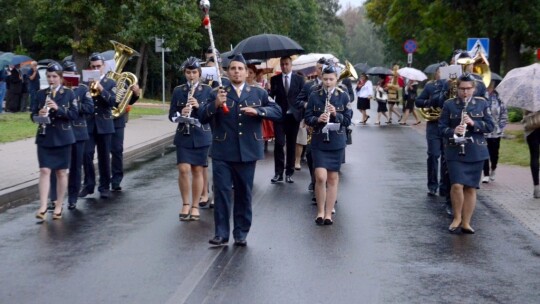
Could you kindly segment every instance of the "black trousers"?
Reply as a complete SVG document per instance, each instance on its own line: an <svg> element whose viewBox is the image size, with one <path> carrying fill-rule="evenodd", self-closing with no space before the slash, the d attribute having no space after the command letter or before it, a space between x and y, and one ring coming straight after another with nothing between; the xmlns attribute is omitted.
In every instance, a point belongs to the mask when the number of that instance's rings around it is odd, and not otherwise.
<svg viewBox="0 0 540 304"><path fill-rule="evenodd" d="M282 175L284 170L286 175L293 175L294 171L295 157L296 141L299 128L299 121L297 121L292 114L286 114L284 120L280 122L274 122L275 144L274 152L275 174L279 174ZM284 148L286 148L286 154L285 156Z"/></svg>
<svg viewBox="0 0 540 304"><path fill-rule="evenodd" d="M96 183L95 169L93 163L94 155L97 147L98 160L99 182L98 190L101 192L110 189L110 183L111 175L110 164L111 142L112 134L103 134L89 133L89 139L85 145L85 149L83 161L84 171L84 186L91 194L94 191Z"/></svg>
<svg viewBox="0 0 540 304"><path fill-rule="evenodd" d="M530 155L530 167L532 175L534 186L539 185L539 168L540 146L540 129L536 129L526 138L529 149Z"/></svg>
<svg viewBox="0 0 540 304"><path fill-rule="evenodd" d="M488 176L490 173L490 169L494 171L497 167L499 157L499 153L500 143L501 138L497 138L486 138L488 148L489 152L489 159L485 160L483 171L484 172L484 176Z"/></svg>
<svg viewBox="0 0 540 304"><path fill-rule="evenodd" d="M111 180L111 186L120 186L121 182L123 178L123 154L124 134L125 128L115 128L115 132L112 136L111 143L111 171L112 175Z"/></svg>

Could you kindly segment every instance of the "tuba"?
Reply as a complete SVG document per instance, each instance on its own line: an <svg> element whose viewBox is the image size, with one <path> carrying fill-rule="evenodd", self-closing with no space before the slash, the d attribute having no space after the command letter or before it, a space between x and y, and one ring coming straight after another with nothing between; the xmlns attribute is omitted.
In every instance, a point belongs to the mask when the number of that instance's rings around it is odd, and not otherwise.
<svg viewBox="0 0 540 304"><path fill-rule="evenodd" d="M131 98L133 94L131 88L139 82L137 78L133 73L127 72L122 72L123 69L128 60L133 56L139 56L139 53L131 48L113 40L110 40L114 47L115 53L114 57L115 63L115 71L110 71L104 76L110 79L115 80L116 84L116 99L117 107L113 107L112 112L113 117L117 118L124 114ZM94 97L98 95L97 91L91 85L91 95Z"/></svg>
<svg viewBox="0 0 540 304"><path fill-rule="evenodd" d="M345 63L345 68L340 74L338 78L338 82L346 78L352 77L354 79L358 79L358 75L354 67L350 62L346 60Z"/></svg>

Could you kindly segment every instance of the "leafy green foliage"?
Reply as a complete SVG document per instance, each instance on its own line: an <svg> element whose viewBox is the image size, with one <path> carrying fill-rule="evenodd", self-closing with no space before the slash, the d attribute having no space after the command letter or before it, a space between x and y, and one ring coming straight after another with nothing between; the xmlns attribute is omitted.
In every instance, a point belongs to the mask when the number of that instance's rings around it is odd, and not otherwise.
<svg viewBox="0 0 540 304"><path fill-rule="evenodd" d="M509 107L508 110L508 121L511 122L520 122L523 118L523 112L521 109L512 107Z"/></svg>

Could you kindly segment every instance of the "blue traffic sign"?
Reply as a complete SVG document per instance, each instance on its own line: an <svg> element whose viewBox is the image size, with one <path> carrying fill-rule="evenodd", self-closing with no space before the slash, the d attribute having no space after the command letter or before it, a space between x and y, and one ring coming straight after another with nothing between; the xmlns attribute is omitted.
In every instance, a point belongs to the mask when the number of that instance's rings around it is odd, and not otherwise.
<svg viewBox="0 0 540 304"><path fill-rule="evenodd" d="M416 52L417 48L417 44L416 40L412 39L408 39L410 40L406 40L403 46L404 51L407 53L412 53Z"/></svg>
<svg viewBox="0 0 540 304"><path fill-rule="evenodd" d="M477 53L482 52L483 52L486 57L486 59L489 55L489 38L468 38L467 41L467 49L472 56L474 57Z"/></svg>

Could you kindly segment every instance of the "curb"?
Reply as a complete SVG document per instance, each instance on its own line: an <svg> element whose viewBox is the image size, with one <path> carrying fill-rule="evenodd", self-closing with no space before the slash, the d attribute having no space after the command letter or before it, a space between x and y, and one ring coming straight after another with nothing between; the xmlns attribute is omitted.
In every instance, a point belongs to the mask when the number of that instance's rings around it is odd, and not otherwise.
<svg viewBox="0 0 540 304"><path fill-rule="evenodd" d="M142 158L153 155L162 155L166 153L167 147L173 145L174 133L154 138L144 143L132 146L124 151L124 170L128 170L132 167ZM28 203L35 200L39 199L38 178L36 178L5 189L0 192L0 212ZM97 171L97 162L95 162L96 170ZM96 175L100 175L97 172Z"/></svg>

